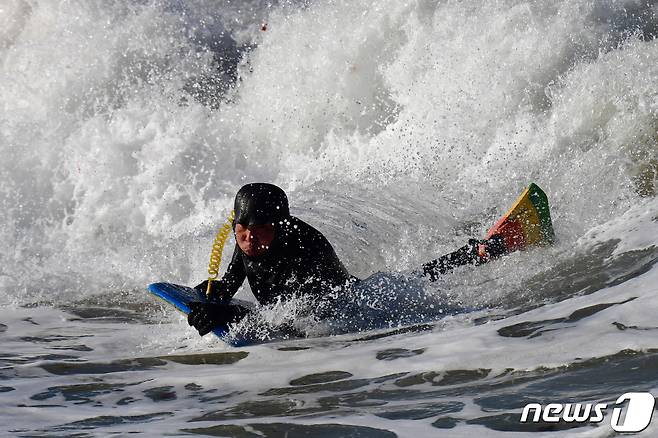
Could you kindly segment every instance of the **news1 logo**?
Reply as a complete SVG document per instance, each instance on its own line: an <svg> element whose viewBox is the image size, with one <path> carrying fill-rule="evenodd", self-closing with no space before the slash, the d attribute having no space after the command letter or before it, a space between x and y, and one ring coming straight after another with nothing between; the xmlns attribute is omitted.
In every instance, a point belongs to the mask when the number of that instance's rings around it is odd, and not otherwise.
<svg viewBox="0 0 658 438"><path fill-rule="evenodd" d="M535 403L524 406L520 421L522 423L530 422L535 423L542 421L549 423L556 423L562 421L568 423L598 423L604 420L604 412L609 406L604 403L593 404L589 403L583 404L579 403L571 404L552 403L545 406ZM651 422L655 404L655 399L652 394L648 393L629 392L622 395L615 402L611 418L611 428L617 432L640 432L647 428ZM628 402L623 418L624 409L622 406L626 402Z"/></svg>

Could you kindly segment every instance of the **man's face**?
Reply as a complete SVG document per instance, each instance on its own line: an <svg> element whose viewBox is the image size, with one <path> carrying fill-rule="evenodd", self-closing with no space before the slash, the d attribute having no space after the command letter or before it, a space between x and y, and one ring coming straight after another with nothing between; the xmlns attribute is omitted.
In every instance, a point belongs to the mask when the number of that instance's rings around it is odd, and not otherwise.
<svg viewBox="0 0 658 438"><path fill-rule="evenodd" d="M270 246L275 236L275 230L273 224L251 225L248 226L240 224L235 225L235 231L236 241L240 249L249 257L257 257L266 253Z"/></svg>

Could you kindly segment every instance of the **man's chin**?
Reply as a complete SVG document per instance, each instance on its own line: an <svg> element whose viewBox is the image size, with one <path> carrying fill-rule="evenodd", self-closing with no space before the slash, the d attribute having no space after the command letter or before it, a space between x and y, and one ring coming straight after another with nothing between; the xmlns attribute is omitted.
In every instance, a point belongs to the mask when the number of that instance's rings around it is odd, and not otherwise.
<svg viewBox="0 0 658 438"><path fill-rule="evenodd" d="M257 249L251 250L251 249L247 251L242 251L249 257L258 257L262 256L266 254L268 250L268 248L264 248L266 249Z"/></svg>

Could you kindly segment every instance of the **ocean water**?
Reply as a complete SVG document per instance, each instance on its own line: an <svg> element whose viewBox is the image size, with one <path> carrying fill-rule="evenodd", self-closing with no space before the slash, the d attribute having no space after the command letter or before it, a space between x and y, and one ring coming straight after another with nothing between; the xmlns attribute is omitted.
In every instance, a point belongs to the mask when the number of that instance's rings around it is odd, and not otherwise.
<svg viewBox="0 0 658 438"><path fill-rule="evenodd" d="M599 424L520 424L519 415L525 403L613 403L623 392L658 392L658 87L658 2L645 0L473 1L296 1L2 0L0 16L0 434L8 436L231 436L240 437L611 436L610 414ZM351 273L371 280L359 295L359 307L372 310L368 324L356 317L328 324L306 317L302 302L277 303L235 329L260 333L268 342L237 349L209 336L200 338L181 315L149 295L144 286L157 280L192 285L204 279L212 239L230 211L235 192L244 182L271 181L288 191L293 213L324 232ZM462 267L431 285L418 283L411 273L419 265L483 235L530 181L539 184L549 196L557 240L555 246L516 253L482 267ZM307 336L301 339L266 339L274 328L288 323ZM651 437L658 431L658 419L642 434ZM246 285L237 297L254 300Z"/></svg>

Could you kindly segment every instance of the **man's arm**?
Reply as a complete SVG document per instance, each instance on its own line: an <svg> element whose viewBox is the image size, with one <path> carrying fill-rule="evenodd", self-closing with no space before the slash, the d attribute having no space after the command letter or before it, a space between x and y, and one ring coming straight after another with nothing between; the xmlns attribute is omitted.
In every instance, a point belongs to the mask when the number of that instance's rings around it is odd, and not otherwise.
<svg viewBox="0 0 658 438"><path fill-rule="evenodd" d="M211 292L211 296L218 301L229 301L235 294L246 278L246 274L241 256L241 252L236 244L231 261L227 270L220 280L212 281ZM194 288L206 292L207 288L208 280L206 280Z"/></svg>

